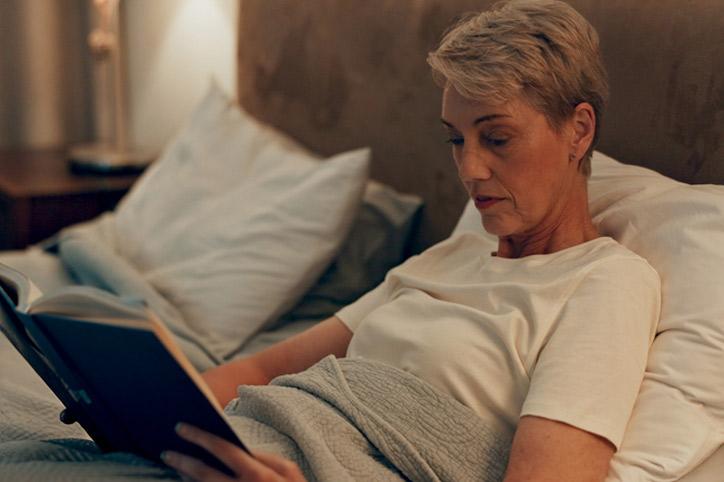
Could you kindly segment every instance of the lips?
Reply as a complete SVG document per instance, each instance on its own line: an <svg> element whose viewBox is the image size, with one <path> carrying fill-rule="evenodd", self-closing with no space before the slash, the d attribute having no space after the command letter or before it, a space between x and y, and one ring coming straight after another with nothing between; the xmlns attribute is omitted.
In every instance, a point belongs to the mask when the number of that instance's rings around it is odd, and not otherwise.
<svg viewBox="0 0 724 482"><path fill-rule="evenodd" d="M477 209L486 209L491 207L506 198L495 197L482 195L476 195L473 199Z"/></svg>

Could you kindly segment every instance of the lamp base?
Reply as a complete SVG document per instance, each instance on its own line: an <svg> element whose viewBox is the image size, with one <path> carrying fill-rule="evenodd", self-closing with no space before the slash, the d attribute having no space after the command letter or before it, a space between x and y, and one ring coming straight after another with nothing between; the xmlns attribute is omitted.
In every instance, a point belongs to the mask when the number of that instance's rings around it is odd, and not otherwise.
<svg viewBox="0 0 724 482"><path fill-rule="evenodd" d="M70 147L68 156L69 166L73 172L82 173L105 174L126 174L139 173L145 169L154 157L150 152L137 149L130 149L120 150L113 145L105 144L83 144Z"/></svg>

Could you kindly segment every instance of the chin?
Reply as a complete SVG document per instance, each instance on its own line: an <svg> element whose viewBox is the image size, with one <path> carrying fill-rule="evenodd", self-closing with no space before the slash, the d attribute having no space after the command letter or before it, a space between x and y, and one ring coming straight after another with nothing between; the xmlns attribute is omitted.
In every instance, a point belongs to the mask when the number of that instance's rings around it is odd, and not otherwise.
<svg viewBox="0 0 724 482"><path fill-rule="evenodd" d="M482 216L482 224L486 232L499 238L503 237L507 237L513 235L516 231L514 227L507 223L503 220L496 218L490 218L486 216Z"/></svg>

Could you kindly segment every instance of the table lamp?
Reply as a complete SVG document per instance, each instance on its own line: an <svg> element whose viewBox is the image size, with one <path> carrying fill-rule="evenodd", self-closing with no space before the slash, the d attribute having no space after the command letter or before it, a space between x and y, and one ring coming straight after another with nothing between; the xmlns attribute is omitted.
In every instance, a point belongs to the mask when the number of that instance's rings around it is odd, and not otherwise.
<svg viewBox="0 0 724 482"><path fill-rule="evenodd" d="M71 169L77 172L89 172L106 174L136 172L142 170L152 159L154 155L131 146L128 137L127 108L124 55L120 24L119 0L91 0L96 13L97 23L88 36L88 42L94 62L98 64L100 73L111 83L111 89L102 89L96 100L100 105L96 112L107 114L112 112L112 139L72 146L69 150L69 160Z"/></svg>

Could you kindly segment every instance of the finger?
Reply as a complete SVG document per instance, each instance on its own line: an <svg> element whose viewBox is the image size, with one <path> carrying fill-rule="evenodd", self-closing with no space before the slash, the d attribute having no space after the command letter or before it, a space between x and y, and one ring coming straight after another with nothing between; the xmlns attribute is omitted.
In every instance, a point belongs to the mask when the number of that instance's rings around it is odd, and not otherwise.
<svg viewBox="0 0 724 482"><path fill-rule="evenodd" d="M180 437L203 448L222 462L237 475L247 477L252 480L259 480L274 474L272 470L256 460L252 456L242 449L224 439L186 423L178 423L176 430Z"/></svg>
<svg viewBox="0 0 724 482"><path fill-rule="evenodd" d="M178 471L180 475L191 478L192 480L208 482L233 482L233 480L220 472L208 466L199 460L173 451L166 451L161 454L162 460L170 467Z"/></svg>
<svg viewBox="0 0 724 482"><path fill-rule="evenodd" d="M254 452L254 458L269 467L284 478L295 481L298 480L304 480L301 471L297 465L292 461L274 454L262 452Z"/></svg>

